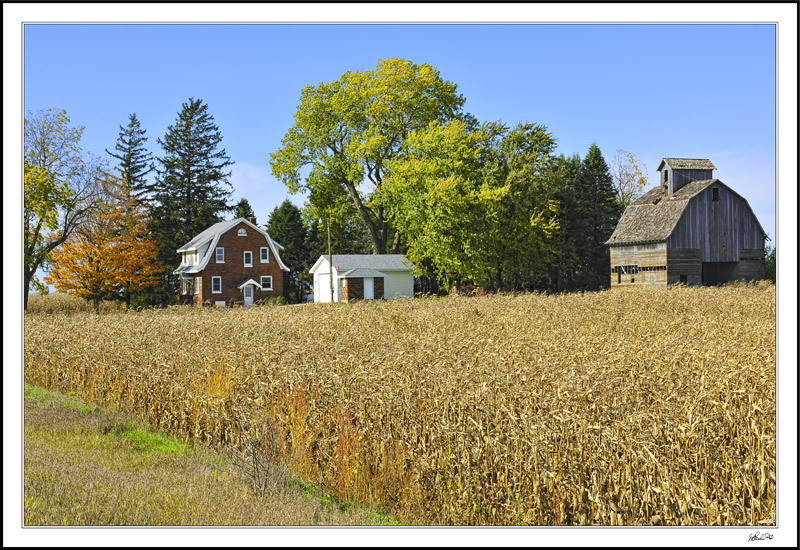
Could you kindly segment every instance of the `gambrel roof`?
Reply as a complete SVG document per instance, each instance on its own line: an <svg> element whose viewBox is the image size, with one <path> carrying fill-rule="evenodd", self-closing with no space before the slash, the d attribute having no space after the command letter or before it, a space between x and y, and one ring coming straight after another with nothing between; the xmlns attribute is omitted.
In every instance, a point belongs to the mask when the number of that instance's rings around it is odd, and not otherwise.
<svg viewBox="0 0 800 550"><path fill-rule="evenodd" d="M200 233L176 251L179 253L200 250L204 245L208 244L204 254L196 265L181 265L172 273L182 274L198 273L204 269L215 252L215 248L220 236L242 222L265 237L269 247L279 266L284 271L290 270L282 261L278 251L285 248L272 240L268 233L245 218L238 218L230 221L218 222Z"/></svg>
<svg viewBox="0 0 800 550"><path fill-rule="evenodd" d="M626 209L606 245L617 245L647 243L664 241L669 237L691 199L712 184L721 182L715 179L690 182L671 195L667 194L667 189L662 186L653 188L630 204Z"/></svg>
<svg viewBox="0 0 800 550"><path fill-rule="evenodd" d="M718 179L691 181L670 195L665 187L661 186L653 188L630 204L625 210L612 235L605 244L613 246L617 245L640 244L666 241L669 237L680 219L685 209L693 198L712 185L722 186L747 204L746 200ZM756 221L760 230L767 237L757 219Z"/></svg>

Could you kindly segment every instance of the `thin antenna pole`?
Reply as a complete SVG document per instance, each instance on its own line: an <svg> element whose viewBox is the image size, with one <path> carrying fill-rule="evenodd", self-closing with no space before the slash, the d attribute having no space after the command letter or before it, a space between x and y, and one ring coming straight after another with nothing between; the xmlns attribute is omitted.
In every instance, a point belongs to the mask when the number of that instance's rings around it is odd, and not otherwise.
<svg viewBox="0 0 800 550"><path fill-rule="evenodd" d="M331 302L335 302L334 289L332 274L332 258L331 249L330 226L330 217L327 221L328 238L329 266L330 292L331 290Z"/></svg>

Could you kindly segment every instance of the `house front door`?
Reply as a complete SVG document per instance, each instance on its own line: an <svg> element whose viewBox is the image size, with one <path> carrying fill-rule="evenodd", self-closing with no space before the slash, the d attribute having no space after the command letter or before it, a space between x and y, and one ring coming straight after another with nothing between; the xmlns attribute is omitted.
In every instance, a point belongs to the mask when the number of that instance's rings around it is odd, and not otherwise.
<svg viewBox="0 0 800 550"><path fill-rule="evenodd" d="M245 285L243 291L244 289L244 307L249 306L253 304L253 285Z"/></svg>

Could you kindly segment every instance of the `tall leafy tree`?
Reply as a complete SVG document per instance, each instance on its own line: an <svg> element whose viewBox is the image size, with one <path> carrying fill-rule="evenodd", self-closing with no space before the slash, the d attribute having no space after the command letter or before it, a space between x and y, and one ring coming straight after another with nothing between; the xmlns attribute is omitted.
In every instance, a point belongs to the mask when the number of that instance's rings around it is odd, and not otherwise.
<svg viewBox="0 0 800 550"><path fill-rule="evenodd" d="M99 312L99 302L104 299L129 299L131 292L156 285L159 280L160 271L156 258L158 247L148 234L146 209L135 200L128 185L124 181L108 178L102 183L103 198L81 226L69 236L62 246L51 253L51 269L44 282L55 285L58 290L89 300L93 303L95 312Z"/></svg>
<svg viewBox="0 0 800 550"><path fill-rule="evenodd" d="M300 209L287 199L270 213L266 226L267 231L273 239L284 247L281 253L281 258L290 270L284 277L284 293L286 297L295 302L301 301L305 288L302 275L309 270L312 264L309 251L306 245L307 231L303 221Z"/></svg>
<svg viewBox="0 0 800 550"><path fill-rule="evenodd" d="M233 213L233 219L237 219L242 218L248 219L255 216L254 212L247 199L243 198L234 206Z"/></svg>
<svg viewBox="0 0 800 550"><path fill-rule="evenodd" d="M272 173L287 185L291 192L307 191L309 195L310 216L340 222L350 213L343 205L343 199L348 200L361 218L370 235L373 254L399 251L400 235L391 228L392 214L380 199L388 162L401 156L405 140L411 132L425 128L432 121L444 122L460 116L468 118L461 110L465 99L456 92L456 85L442 79L437 69L427 64L418 65L403 59L380 60L373 71L349 71L333 82L304 87L294 123L283 139L281 148L270 155Z"/></svg>
<svg viewBox="0 0 800 550"><path fill-rule="evenodd" d="M556 143L543 126L532 124L520 124L511 131L500 123L486 123L475 131L461 121L456 120L444 125L433 123L424 131L414 132L408 137L406 157L391 162L385 197L392 207L397 228L407 237L409 258L415 263L419 277L435 276L446 288L459 281L470 280L478 284L489 284L498 289L532 287L547 269L545 254L555 226L555 215L551 201L548 177L551 151Z"/></svg>
<svg viewBox="0 0 800 550"><path fill-rule="evenodd" d="M154 187L147 182L146 176L154 170L153 157L152 153L146 150L145 143L148 139L145 135L146 131L141 128L140 123L134 112L129 117L128 126L120 126L120 132L115 146L116 154L106 149L106 153L118 161L116 168L122 179L126 181L136 198L142 200L149 198L154 191Z"/></svg>
<svg viewBox="0 0 800 550"><path fill-rule="evenodd" d="M97 184L103 172L103 166L99 159L83 155L80 142L84 127L72 126L65 110L48 109L27 113L24 122L24 207L23 219L24 285L24 307L26 311L31 285L40 291L46 291L46 287L35 277L39 269L47 266L51 253L66 241L97 205Z"/></svg>
<svg viewBox="0 0 800 550"><path fill-rule="evenodd" d="M178 291L177 280L170 274L180 262L176 250L196 235L222 219L222 214L231 210L227 201L233 190L228 180L231 173L225 169L234 163L221 146L222 136L205 103L199 99L190 98L188 102L184 103L175 123L169 126L163 139L159 138L158 142L163 149L163 156L158 158L156 185L151 211L151 230L160 247L159 258L164 267L164 282L157 295L160 300Z"/></svg>
<svg viewBox="0 0 800 550"><path fill-rule="evenodd" d="M610 170L618 200L622 207L625 208L638 197L647 185L648 182L646 173L647 169L643 162L638 159L631 153L622 149L618 149L615 156L610 162Z"/></svg>

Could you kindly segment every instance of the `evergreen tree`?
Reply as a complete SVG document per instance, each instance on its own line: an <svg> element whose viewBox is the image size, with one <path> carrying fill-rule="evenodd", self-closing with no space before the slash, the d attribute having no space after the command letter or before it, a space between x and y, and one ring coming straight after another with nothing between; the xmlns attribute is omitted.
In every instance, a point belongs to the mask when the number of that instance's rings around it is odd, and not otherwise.
<svg viewBox="0 0 800 550"><path fill-rule="evenodd" d="M284 295L291 301L301 302L305 287L302 275L308 271L313 263L310 259L310 255L306 244L307 232L303 222L300 210L287 199L270 213L266 228L271 238L283 246L284 248L281 252L281 258L290 270L284 277Z"/></svg>
<svg viewBox="0 0 800 550"><path fill-rule="evenodd" d="M235 205L233 213L233 219L237 219L242 218L248 219L255 216L254 212L247 199L243 198Z"/></svg>
<svg viewBox="0 0 800 550"><path fill-rule="evenodd" d="M224 149L220 148L222 136L202 100L191 98L184 104L174 125L170 125L163 139L157 139L165 154L158 158L156 185L151 212L151 232L160 245L159 259L164 266L163 283L154 290L151 299L163 302L166 297L174 296L178 289L177 280L171 273L179 264L178 248L215 223L222 221L222 213L232 210L226 201L233 191L228 180L231 172L224 169L233 164Z"/></svg>
<svg viewBox="0 0 800 550"><path fill-rule="evenodd" d="M622 213L622 208L617 198L614 184L607 165L598 146L592 143L582 164L576 187L576 210L568 215L576 216L574 242L578 259L575 281L577 290L596 290L610 287L610 261L608 248L604 243L611 236Z"/></svg>
<svg viewBox="0 0 800 550"><path fill-rule="evenodd" d="M145 176L154 170L152 154L143 147L148 138L143 135L147 132L142 129L135 113L129 115L129 122L126 127L120 126L120 133L115 148L118 153L113 153L106 149L106 153L120 162L116 168L122 179L126 181L134 196L140 201L145 200L153 193L153 186L147 183Z"/></svg>

